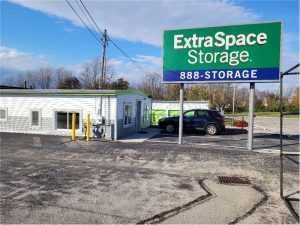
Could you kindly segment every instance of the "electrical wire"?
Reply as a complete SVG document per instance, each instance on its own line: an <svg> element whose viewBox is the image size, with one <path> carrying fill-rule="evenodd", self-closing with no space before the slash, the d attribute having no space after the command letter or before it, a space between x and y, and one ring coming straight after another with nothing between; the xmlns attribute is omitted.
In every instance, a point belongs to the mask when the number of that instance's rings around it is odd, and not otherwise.
<svg viewBox="0 0 300 225"><path fill-rule="evenodd" d="M86 11L83 9L78 0L74 0L74 1L79 9L80 9L81 13L82 14L83 14L86 20L87 22L88 20L88 27L93 29L90 30L95 31L96 31L96 32L92 32L98 37L97 29L98 28L94 26L93 21L92 22L89 16L88 16ZM104 40L101 40L101 37L100 40L102 41Z"/></svg>
<svg viewBox="0 0 300 225"><path fill-rule="evenodd" d="M108 36L108 40L111 41L112 44L126 57L133 63L141 70L144 72L146 72L138 63L137 61L133 59L120 47Z"/></svg>
<svg viewBox="0 0 300 225"><path fill-rule="evenodd" d="M70 0L65 0L65 1L70 8L71 8L74 13L80 20L85 27L96 40L98 42L102 45L102 43L103 41L96 36L96 35L88 26L84 21L82 18L75 9L69 1Z"/></svg>
<svg viewBox="0 0 300 225"><path fill-rule="evenodd" d="M90 19L91 19L95 26L98 32L102 34L103 36L104 34L104 32L100 29L98 25L91 14L87 7L83 2L82 0L79 0L84 9L88 15Z"/></svg>
<svg viewBox="0 0 300 225"><path fill-rule="evenodd" d="M146 73L146 71L139 65L137 61L133 59L119 46L107 35L107 40L111 42L116 49L117 49L127 58L139 68L137 69L139 69ZM97 31L103 35L104 35L103 31L101 30L91 14L89 10L85 4L84 4L82 0L79 0L84 9L97 29Z"/></svg>

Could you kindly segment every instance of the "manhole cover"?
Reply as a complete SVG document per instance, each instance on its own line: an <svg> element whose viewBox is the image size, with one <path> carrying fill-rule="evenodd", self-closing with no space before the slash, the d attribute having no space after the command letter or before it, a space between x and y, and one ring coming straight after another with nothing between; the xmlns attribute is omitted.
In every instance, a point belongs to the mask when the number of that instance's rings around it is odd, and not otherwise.
<svg viewBox="0 0 300 225"><path fill-rule="evenodd" d="M219 182L219 183L224 184L241 184L245 185L247 184L251 184L251 183L247 177L243 177L231 176L218 176Z"/></svg>

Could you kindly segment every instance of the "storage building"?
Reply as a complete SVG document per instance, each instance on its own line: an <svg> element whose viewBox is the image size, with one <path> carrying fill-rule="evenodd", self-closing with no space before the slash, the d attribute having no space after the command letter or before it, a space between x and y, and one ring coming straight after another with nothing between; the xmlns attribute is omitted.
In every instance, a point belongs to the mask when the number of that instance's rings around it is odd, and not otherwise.
<svg viewBox="0 0 300 225"><path fill-rule="evenodd" d="M152 104L152 125L157 125L159 119L163 117L166 117L175 116L179 115L180 109L179 101L153 101ZM209 109L209 101L184 101L184 111L192 109Z"/></svg>
<svg viewBox="0 0 300 225"><path fill-rule="evenodd" d="M91 135L99 138L112 139L117 140L117 139L139 131L143 128L149 127L151 122L151 99L141 92L134 90L86 90L80 89L66 90L50 89L40 90L34 89L14 90L2 89L0 92L0 132L32 133L52 135L71 135L72 113L76 113L76 132L78 136L85 136L85 122L88 113L90 116L92 126Z"/></svg>

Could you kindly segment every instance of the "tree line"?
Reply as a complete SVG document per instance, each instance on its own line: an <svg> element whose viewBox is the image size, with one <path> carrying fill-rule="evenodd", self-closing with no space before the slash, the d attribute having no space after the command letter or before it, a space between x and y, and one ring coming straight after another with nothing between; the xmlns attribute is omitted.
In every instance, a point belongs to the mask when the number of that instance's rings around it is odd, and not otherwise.
<svg viewBox="0 0 300 225"><path fill-rule="evenodd" d="M99 75L101 72L101 64L99 59L95 59L85 64L80 72L75 74L73 71L63 68L58 68L46 67L24 73L6 82L7 84L19 86L24 86L26 81L27 88L44 89L56 88L59 89L120 89L137 88L153 98L155 100L179 100L179 93L180 87L176 84L163 84L161 74L157 73L149 73L144 75L142 82L134 86L130 85L128 81L123 78L117 78L112 66L109 63L106 67L106 78L102 80ZM211 84L207 85L201 84L185 84L185 100L192 101L206 100L210 102L210 107L214 108L220 111L232 112L233 100L233 96L235 91L235 112L243 112L248 111L248 107L249 89L245 87L240 87L231 83L225 84ZM267 91L262 91L256 90L255 95L255 109L258 111L263 111L278 112L280 99L279 90L275 92ZM284 96L283 100L285 111L294 112L299 112L299 86L293 90L289 90L287 95Z"/></svg>
<svg viewBox="0 0 300 225"><path fill-rule="evenodd" d="M233 96L234 98L235 112L243 112L248 111L249 92L249 88L245 87L240 87L235 84L229 83L224 84L196 84L186 84L184 90L184 98L188 101L205 100L209 101L211 107L221 111L223 111L231 113L233 108ZM154 100L179 100L179 96L180 86L177 84L161 84L162 79L160 74L156 73L151 73L146 75L142 83L137 87L149 95L151 95ZM255 90L255 107L256 111L277 112L279 111L279 105L280 99L279 90L274 92L270 91L265 91ZM288 112L299 112L299 105L300 87L298 86L297 88L288 90L288 93L283 98L284 111Z"/></svg>
<svg viewBox="0 0 300 225"><path fill-rule="evenodd" d="M20 74L12 79L5 81L6 84L18 86L22 87L26 85L27 88L40 89L48 89L52 88L59 89L121 89L129 89L129 82L122 78L116 78L113 70L111 66L107 66L106 71L106 75L104 79L103 79L98 75L101 74L101 64L99 59L96 59L83 65L82 69L77 75L74 72L63 67L57 68L49 67L45 67L30 71Z"/></svg>

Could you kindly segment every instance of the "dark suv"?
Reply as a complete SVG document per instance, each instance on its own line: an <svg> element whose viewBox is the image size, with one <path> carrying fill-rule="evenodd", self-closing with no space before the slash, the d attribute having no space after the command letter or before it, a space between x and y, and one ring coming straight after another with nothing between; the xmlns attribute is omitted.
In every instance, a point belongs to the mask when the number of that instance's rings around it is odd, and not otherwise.
<svg viewBox="0 0 300 225"><path fill-rule="evenodd" d="M196 109L192 110L189 110L185 112L184 113L183 124L183 128L185 131L192 130L196 130L205 131L207 134L212 135L216 135L216 134L225 130L224 119L224 118L218 111L214 110L205 110ZM165 130L170 133L177 131L179 126L179 116L174 116L176 117L167 117L160 119L158 123L159 127L160 128Z"/></svg>

